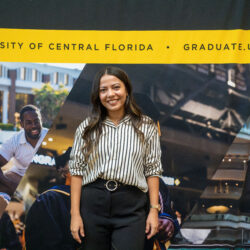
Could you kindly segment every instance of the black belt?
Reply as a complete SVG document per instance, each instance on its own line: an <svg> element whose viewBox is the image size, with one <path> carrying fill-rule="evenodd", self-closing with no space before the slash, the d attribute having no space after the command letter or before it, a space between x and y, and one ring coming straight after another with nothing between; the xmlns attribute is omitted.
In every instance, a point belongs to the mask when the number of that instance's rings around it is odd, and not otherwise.
<svg viewBox="0 0 250 250"><path fill-rule="evenodd" d="M127 189L136 188L137 190L137 187L129 185L124 184L119 182L115 180L106 180L99 178L97 180L91 183L86 185L87 186L99 187L104 188L111 192L122 189Z"/></svg>

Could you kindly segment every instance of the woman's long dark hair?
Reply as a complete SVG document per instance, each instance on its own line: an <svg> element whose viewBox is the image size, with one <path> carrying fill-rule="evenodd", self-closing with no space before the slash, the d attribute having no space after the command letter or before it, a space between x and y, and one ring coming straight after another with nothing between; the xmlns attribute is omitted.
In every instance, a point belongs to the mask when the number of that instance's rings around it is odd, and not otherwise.
<svg viewBox="0 0 250 250"><path fill-rule="evenodd" d="M83 151L86 161L88 161L89 157L93 150L94 146L98 143L100 136L102 132L102 123L106 118L107 114L107 110L101 103L99 96L100 80L105 75L112 75L116 77L121 80L124 84L128 94L125 105L125 114L129 114L131 117L132 125L137 133L140 137L143 142L144 138L144 134L138 129L142 123L142 114L133 97L132 92L132 86L130 81L126 73L118 67L109 66L100 70L95 76L93 83L92 91L91 95L92 109L92 113L91 118L89 124L85 129L82 136L85 142L85 146L83 147ZM91 138L91 134L96 131L95 144Z"/></svg>

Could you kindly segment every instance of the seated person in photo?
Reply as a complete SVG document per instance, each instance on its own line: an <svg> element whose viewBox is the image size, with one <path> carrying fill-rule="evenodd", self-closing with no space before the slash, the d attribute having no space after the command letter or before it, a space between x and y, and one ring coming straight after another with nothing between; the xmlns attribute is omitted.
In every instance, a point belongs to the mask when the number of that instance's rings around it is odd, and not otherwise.
<svg viewBox="0 0 250 250"><path fill-rule="evenodd" d="M13 194L21 179L24 175L27 169L35 154L47 133L48 130L46 128L42 128L42 121L40 111L38 108L32 105L24 106L20 112L20 117L21 125L23 129L17 133L12 136L11 138L1 145L0 150L0 166L2 167L9 162L12 156L14 160L14 164L11 169L4 173L3 173L0 167L0 171L0 192L5 193L10 196Z"/></svg>
<svg viewBox="0 0 250 250"><path fill-rule="evenodd" d="M65 185L61 185L55 186L44 192L38 197L31 207L27 215L25 236L26 242L26 250L33 250L76 250L79 245L73 238L70 231L70 177L68 168L68 164L71 148L67 148L69 149L63 154L55 158L56 166L59 173L62 177L66 178Z"/></svg>

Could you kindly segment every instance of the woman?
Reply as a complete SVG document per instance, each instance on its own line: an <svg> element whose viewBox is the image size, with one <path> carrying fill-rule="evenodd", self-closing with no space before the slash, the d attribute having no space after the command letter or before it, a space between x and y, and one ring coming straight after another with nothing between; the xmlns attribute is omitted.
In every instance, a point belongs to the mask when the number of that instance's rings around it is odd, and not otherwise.
<svg viewBox="0 0 250 250"><path fill-rule="evenodd" d="M162 171L160 159L161 153L157 129L151 119L142 115L133 98L131 84L126 73L117 67L106 67L98 72L94 78L91 100L93 106L92 117L83 121L77 129L69 166L72 177L71 182L71 231L74 239L80 243L83 236L83 250L108 250L112 248L122 250L138 250L143 249L145 234L150 238L157 233L158 223L158 208L159 176ZM150 209L146 221L145 208L147 199L145 194L149 191Z"/></svg>

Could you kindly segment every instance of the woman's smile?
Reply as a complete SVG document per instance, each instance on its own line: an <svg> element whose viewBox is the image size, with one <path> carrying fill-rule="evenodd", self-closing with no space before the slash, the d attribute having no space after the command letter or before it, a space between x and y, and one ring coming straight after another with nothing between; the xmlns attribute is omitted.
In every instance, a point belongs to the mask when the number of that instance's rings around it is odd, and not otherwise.
<svg viewBox="0 0 250 250"><path fill-rule="evenodd" d="M119 115L123 115L124 113L127 94L126 88L123 82L118 78L112 75L107 75L106 73L100 80L99 97L102 104L107 110L109 115L115 114Z"/></svg>

